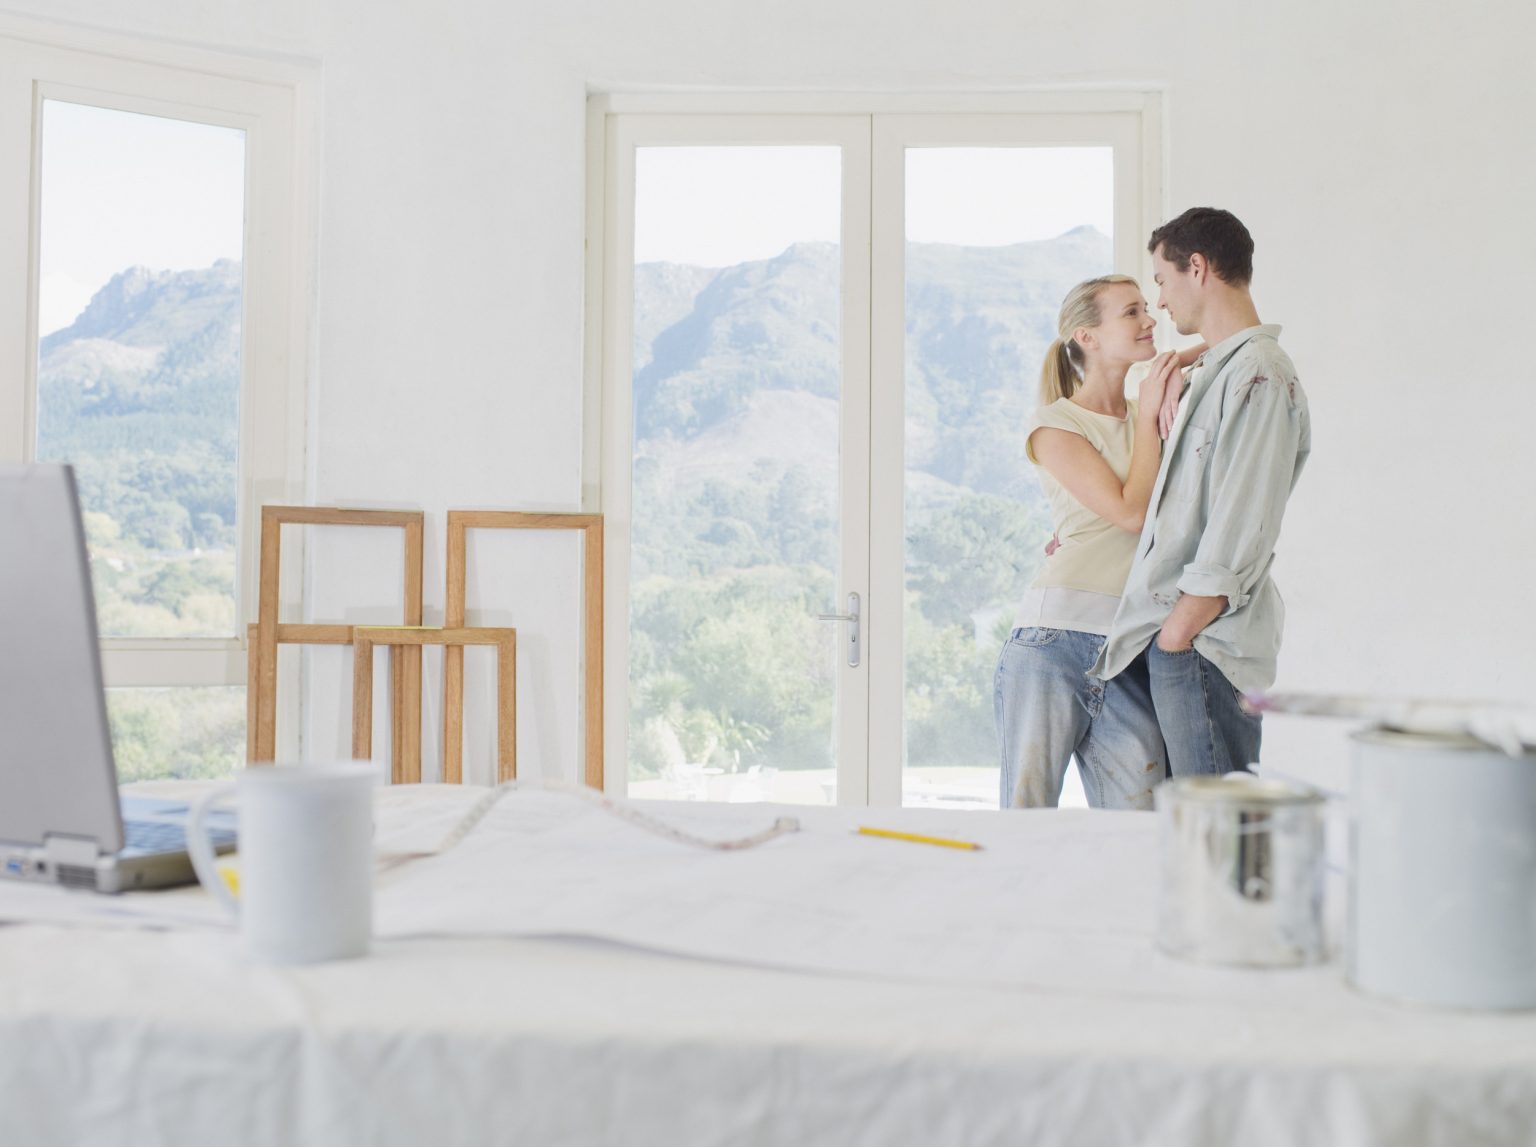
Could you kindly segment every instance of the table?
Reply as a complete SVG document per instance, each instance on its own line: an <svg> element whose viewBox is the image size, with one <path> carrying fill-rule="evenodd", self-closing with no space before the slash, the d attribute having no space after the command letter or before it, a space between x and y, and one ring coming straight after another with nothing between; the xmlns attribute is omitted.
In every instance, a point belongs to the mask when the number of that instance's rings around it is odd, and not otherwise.
<svg viewBox="0 0 1536 1147"><path fill-rule="evenodd" d="M294 970L247 966L232 955L232 936L215 929L155 931L20 924L0 927L0 1116L5 1144L625 1144L737 1145L990 1144L1440 1144L1529 1144L1536 1124L1536 1016L1435 1012L1359 997L1342 985L1337 967L1280 973L1171 968L1165 993L1149 940L1119 978L1051 987L801 972L672 956L584 938L427 937L380 940L370 958ZM1071 831L1152 844L1152 814L1079 812L939 813L909 810L883 818L907 828L1016 834L1026 841ZM1148 871L1079 872L1080 886L1146 890ZM387 799L405 805L418 796L394 790ZM875 815L831 810L849 823Z"/></svg>

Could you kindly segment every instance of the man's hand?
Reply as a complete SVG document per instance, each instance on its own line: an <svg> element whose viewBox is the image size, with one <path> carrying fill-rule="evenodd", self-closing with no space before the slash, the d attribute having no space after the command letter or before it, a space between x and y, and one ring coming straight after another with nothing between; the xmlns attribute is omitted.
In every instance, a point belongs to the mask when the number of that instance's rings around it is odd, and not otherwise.
<svg viewBox="0 0 1536 1147"><path fill-rule="evenodd" d="M1180 598L1164 622L1155 640L1159 649L1167 653L1177 653L1186 651L1191 648L1194 637L1226 609L1228 600L1225 596L1209 597L1184 594Z"/></svg>
<svg viewBox="0 0 1536 1147"><path fill-rule="evenodd" d="M1044 552L1047 557L1051 556L1060 546L1060 541L1058 536L1054 534L1047 543L1044 548Z"/></svg>
<svg viewBox="0 0 1536 1147"><path fill-rule="evenodd" d="M1179 653L1189 650L1192 646L1192 638L1181 639L1175 636L1170 636L1166 622L1164 628L1160 630L1155 640L1159 649L1166 653Z"/></svg>

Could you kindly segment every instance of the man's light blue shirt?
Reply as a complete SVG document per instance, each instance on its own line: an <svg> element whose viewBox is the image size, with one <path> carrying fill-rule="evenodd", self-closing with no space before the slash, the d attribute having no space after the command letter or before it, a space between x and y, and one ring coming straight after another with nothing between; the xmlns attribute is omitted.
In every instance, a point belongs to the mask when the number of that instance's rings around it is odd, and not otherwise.
<svg viewBox="0 0 1536 1147"><path fill-rule="evenodd" d="M1109 636L1091 675L1109 680L1131 663L1156 636L1181 594L1228 598L1225 610L1194 638L1194 647L1242 691L1266 689L1273 683L1284 615L1283 604L1270 572L1285 506L1311 448L1308 406L1290 358L1278 344L1279 325L1260 325L1240 331L1207 350L1196 364L1162 460L1133 564Z"/></svg>

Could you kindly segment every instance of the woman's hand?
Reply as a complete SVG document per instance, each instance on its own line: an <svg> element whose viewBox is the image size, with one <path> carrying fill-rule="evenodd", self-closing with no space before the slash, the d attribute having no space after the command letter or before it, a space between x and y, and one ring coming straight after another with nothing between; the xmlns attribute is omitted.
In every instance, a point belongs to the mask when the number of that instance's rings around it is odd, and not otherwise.
<svg viewBox="0 0 1536 1147"><path fill-rule="evenodd" d="M1163 352L1151 360L1149 371L1139 384L1138 399L1140 418L1156 418L1164 402L1167 391L1171 389L1177 394L1178 386L1169 380L1179 378L1177 356L1174 352Z"/></svg>
<svg viewBox="0 0 1536 1147"><path fill-rule="evenodd" d="M1174 353L1181 372L1178 382L1169 384L1165 389L1158 417L1158 428L1160 437L1165 440L1169 437L1176 418L1185 383L1185 375L1189 369L1208 349L1206 343L1202 342L1193 346Z"/></svg>
<svg viewBox="0 0 1536 1147"><path fill-rule="evenodd" d="M1160 437L1165 440L1169 437L1176 418L1183 391L1183 386L1170 386L1165 391L1163 401L1158 414L1158 428Z"/></svg>

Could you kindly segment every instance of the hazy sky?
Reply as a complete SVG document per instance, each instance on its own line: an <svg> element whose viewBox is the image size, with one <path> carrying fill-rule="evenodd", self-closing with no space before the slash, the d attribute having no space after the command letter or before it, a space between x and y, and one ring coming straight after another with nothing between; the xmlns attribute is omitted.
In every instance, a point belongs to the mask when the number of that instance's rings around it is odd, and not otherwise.
<svg viewBox="0 0 1536 1147"><path fill-rule="evenodd" d="M839 239L840 161L837 147L714 146L639 148L636 175L636 262L667 261L714 267L775 256L795 241ZM1049 148L997 147L989 148L914 148L907 151L906 210L907 238L914 241L994 246L1053 237L1084 223L1112 235L1113 204L1112 151L1106 147Z"/></svg>
<svg viewBox="0 0 1536 1147"><path fill-rule="evenodd" d="M160 271L205 268L221 258L241 259L244 209L244 133L239 130L48 100L43 105L39 336L69 325L95 292L117 273L136 264Z"/></svg>
<svg viewBox="0 0 1536 1147"><path fill-rule="evenodd" d="M39 335L67 326L111 276L135 264L160 270L208 267L219 258L241 258L244 208L244 134L232 129L49 100L44 102ZM794 241L839 239L840 151L830 146L642 147L637 156L635 261L667 261L714 267L776 256ZM1112 154L1109 148L911 148L907 151L906 234L911 241L991 246L1048 238L1085 223L1112 233Z"/></svg>

